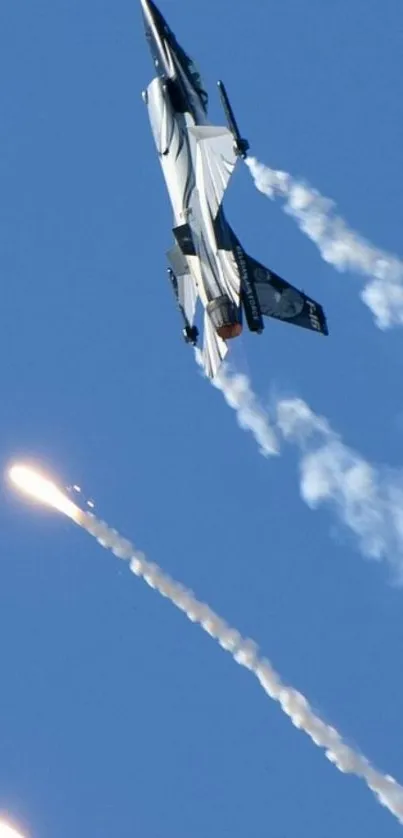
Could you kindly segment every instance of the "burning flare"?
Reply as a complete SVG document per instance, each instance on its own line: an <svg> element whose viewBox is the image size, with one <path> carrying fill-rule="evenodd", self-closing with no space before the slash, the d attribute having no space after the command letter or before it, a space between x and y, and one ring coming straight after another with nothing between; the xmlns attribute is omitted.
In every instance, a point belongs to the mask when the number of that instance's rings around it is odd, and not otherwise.
<svg viewBox="0 0 403 838"><path fill-rule="evenodd" d="M19 832L18 832L8 824L4 822L0 822L0 838L23 838L23 835Z"/></svg>
<svg viewBox="0 0 403 838"><path fill-rule="evenodd" d="M78 523L82 522L84 514L63 492L57 485L40 473L29 467L24 465L13 465L9 472L9 477L14 484L25 493L37 500L59 511ZM0 838L3 838L2 833L0 824Z"/></svg>
<svg viewBox="0 0 403 838"><path fill-rule="evenodd" d="M362 778L379 802L384 806L403 824L403 789L392 776L381 773L362 755L344 742L339 732L316 715L304 695L285 684L268 659L261 657L255 641L244 637L206 604L198 600L193 593L164 573L159 566L151 562L126 539L90 512L85 512L77 507L52 482L26 466L14 466L9 473L12 481L25 492L67 515L90 534L106 549L110 549L115 556L128 562L131 572L144 580L147 585L169 600L193 623L199 624L202 629L218 642L220 646L232 656L236 663L253 673L267 696L276 701L295 727L304 731L317 746L324 749L327 759L341 771ZM0 832L0 838L23 838L16 833Z"/></svg>

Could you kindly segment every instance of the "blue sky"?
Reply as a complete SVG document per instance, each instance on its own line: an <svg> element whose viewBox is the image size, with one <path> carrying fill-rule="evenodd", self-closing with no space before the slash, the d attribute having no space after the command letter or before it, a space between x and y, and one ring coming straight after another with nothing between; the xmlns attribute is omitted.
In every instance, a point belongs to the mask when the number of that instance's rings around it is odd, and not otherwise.
<svg viewBox="0 0 403 838"><path fill-rule="evenodd" d="M317 710L381 768L403 781L401 703L402 592L393 583L387 565L362 559L352 538L326 509L313 513L300 499L297 450L288 446L277 460L263 460L251 436L242 432L220 394L201 378L180 334L181 325L166 281L164 254L171 241L171 212L140 93L153 75L137 1L45 0L39 5L8 2L1 10L0 253L2 279L0 457L5 469L11 457L33 456L68 483L77 482L96 500L97 511L176 578L184 582L243 633L255 638L285 679L308 696ZM256 683L197 628L130 574L125 566L64 519L24 504L1 486L0 631L2 686L0 697L0 808L14 816L33 838L105 836L259 836L395 836L400 826L357 779L341 776L265 696ZM377 245L401 255L402 193L402 8L398 0L383 5L367 0L266 3L250 0L246 10L224 0L191 5L179 0L161 0L160 6L179 39L198 62L211 93L211 118L222 121L214 86L220 76L226 81L240 125L258 159L304 178L336 201L343 217ZM281 210L257 192L246 169L239 168L225 200L228 215L247 251L324 303L331 331L328 340L270 321L262 338L247 335L235 353L239 368L248 373L263 404L275 394L302 397L370 462L402 466L401 331L380 332L359 297L362 279L333 271Z"/></svg>

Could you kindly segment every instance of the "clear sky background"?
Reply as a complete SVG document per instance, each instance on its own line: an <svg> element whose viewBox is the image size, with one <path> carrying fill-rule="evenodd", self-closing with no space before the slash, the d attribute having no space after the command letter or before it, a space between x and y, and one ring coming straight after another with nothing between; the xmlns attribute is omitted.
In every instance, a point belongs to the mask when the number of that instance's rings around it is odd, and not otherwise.
<svg viewBox="0 0 403 838"><path fill-rule="evenodd" d="M96 500L97 512L244 633L255 638L285 679L308 696L317 710L381 768L403 781L402 673L403 591L395 586L388 566L363 560L350 537L326 509L312 513L299 498L297 450L287 446L278 460L263 460L252 437L242 432L222 397L200 375L181 337L181 325L166 278L165 250L171 245L171 211L140 93L154 75L137 0L9 0L0 10L0 249L2 300L0 311L0 462L5 469L10 458L34 456L67 483L78 483ZM129 569L63 518L25 504L3 485L0 510L0 807L16 817L33 838L175 838L261 838L396 837L402 828L357 779L342 776L263 694L255 680L199 629L129 573ZM200 66L211 96L210 117L223 123L214 81L225 79L240 126L260 160L305 177L324 194L333 197L349 223L380 247L402 254L403 8L399 0L243 2L161 0L160 7L179 39ZM369 460L398 467L403 464L402 331L380 332L359 297L361 279L335 273L277 206L258 194L245 167L239 167L226 197L226 211L247 251L324 303L331 331L328 339L270 321L262 337L246 336L235 354L264 403L274 393L301 396Z"/></svg>

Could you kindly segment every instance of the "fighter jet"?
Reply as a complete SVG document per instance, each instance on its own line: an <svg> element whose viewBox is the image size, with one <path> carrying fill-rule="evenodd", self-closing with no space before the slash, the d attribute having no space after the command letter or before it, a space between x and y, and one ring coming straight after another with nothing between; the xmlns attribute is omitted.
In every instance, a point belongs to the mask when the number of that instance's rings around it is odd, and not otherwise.
<svg viewBox="0 0 403 838"><path fill-rule="evenodd" d="M211 124L208 118L208 97L199 71L194 62L179 44L164 18L152 0L141 0L146 34L157 74L143 93L159 158L172 206L174 219L173 234L174 242L167 255L169 265L168 274L183 320L183 335L187 343L197 346L199 331L195 324L197 301L204 307L202 359L206 375L214 379L228 351L228 342L241 334L244 316L249 330L261 334L264 328L263 314L327 335L328 331L325 315L320 305L247 254L225 217L222 202L231 177L239 160L248 156L249 144L241 136L224 84L220 81L218 87L228 127Z"/></svg>

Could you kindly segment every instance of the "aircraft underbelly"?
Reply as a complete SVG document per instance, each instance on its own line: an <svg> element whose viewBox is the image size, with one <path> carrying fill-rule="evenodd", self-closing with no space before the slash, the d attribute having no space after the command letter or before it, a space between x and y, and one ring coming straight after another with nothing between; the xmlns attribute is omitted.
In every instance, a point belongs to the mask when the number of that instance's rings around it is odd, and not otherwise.
<svg viewBox="0 0 403 838"><path fill-rule="evenodd" d="M197 149L195 170L196 182L196 191L199 197L199 210L201 223L210 255L214 260L221 290L221 294L228 296L237 307L239 305L240 291L240 278L235 259L231 249L226 250L219 246L216 220L221 208L223 182L228 178L230 167L223 158L220 147L229 141L227 135L223 134L221 129L212 127L212 132L217 131L217 138L212 134L211 140L201 141ZM227 224L222 214L222 223ZM217 141L217 150L213 145Z"/></svg>
<svg viewBox="0 0 403 838"><path fill-rule="evenodd" d="M162 169L173 210L176 224L184 223L192 202L192 196L195 186L194 163L192 157L194 142L188 131L189 124L194 124L192 117L187 114L177 113L173 108L170 100L164 89L160 79L156 77L147 88L147 104L150 122Z"/></svg>
<svg viewBox="0 0 403 838"><path fill-rule="evenodd" d="M199 206L200 230L199 238L200 244L199 255L203 273L204 282L208 291L209 300L215 297L225 295L237 306L239 305L240 287L240 278L233 252L219 249L213 224L210 216L203 213L203 208Z"/></svg>
<svg viewBox="0 0 403 838"><path fill-rule="evenodd" d="M219 250L214 223L211 213L212 206L205 197L215 191L216 166L214 159L211 167L204 165L202 173L198 160L198 145L196 136L191 132L195 122L189 114L176 113L160 79L156 77L147 88L147 105L151 126L174 215L175 226L189 225L195 249L195 255L186 255L189 270L196 285L200 299L204 307L215 298L225 295L237 306L239 305L240 280L233 254L229 251Z"/></svg>

